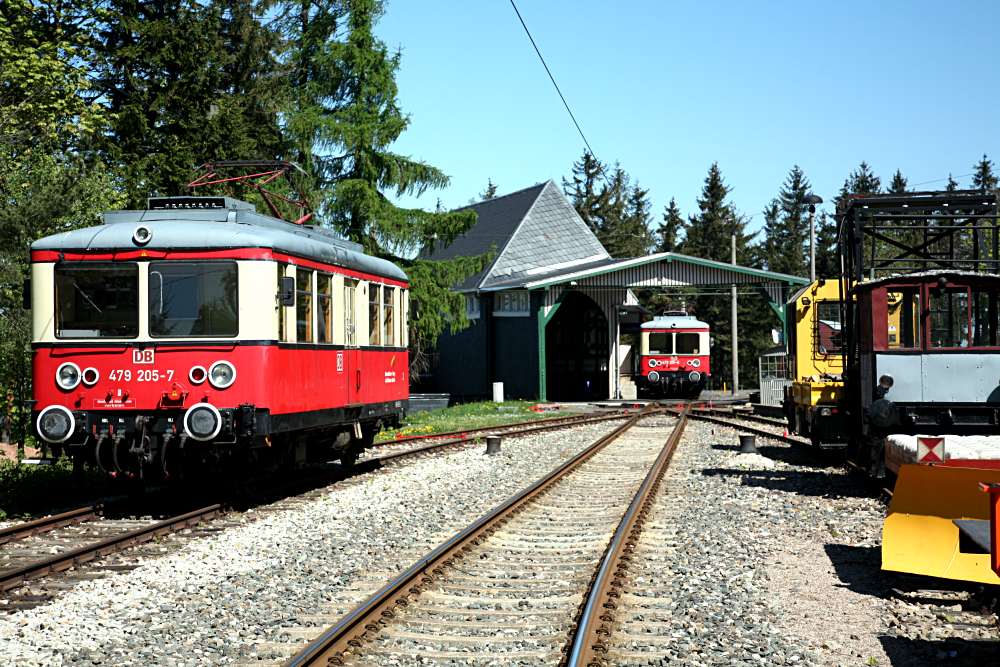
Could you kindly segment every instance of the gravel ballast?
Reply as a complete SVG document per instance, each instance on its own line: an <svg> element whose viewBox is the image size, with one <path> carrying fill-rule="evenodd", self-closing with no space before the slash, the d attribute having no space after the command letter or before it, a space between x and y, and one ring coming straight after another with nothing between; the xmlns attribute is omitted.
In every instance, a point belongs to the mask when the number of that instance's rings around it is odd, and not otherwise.
<svg viewBox="0 0 1000 667"><path fill-rule="evenodd" d="M128 665L221 663L276 657L267 654L266 645L280 637L282 629L304 626L317 609L347 610L402 568L495 505L622 423L614 421L504 440L500 456L484 456L482 444L439 456L404 462L379 473L359 476L334 486L307 502L291 500L247 513L242 524L191 542L165 557L149 559L133 571L79 583L50 604L0 618L0 663L21 665L100 664Z"/></svg>
<svg viewBox="0 0 1000 667"><path fill-rule="evenodd" d="M757 438L760 454L738 455L738 431L691 420L646 527L657 548L638 548L631 573L633 590L657 593L644 599L645 609L625 608L611 656L617 651L621 664L637 664L638 654L647 653L650 665L843 665L964 664L982 650L968 641L1000 639L994 614L982 614L967 591L954 593L954 598L934 593L932 601L919 594L919 586L934 587L934 582L880 572L880 534L886 507L862 478L847 471L834 457L823 458L813 450ZM937 604L942 601L955 610L943 616Z"/></svg>

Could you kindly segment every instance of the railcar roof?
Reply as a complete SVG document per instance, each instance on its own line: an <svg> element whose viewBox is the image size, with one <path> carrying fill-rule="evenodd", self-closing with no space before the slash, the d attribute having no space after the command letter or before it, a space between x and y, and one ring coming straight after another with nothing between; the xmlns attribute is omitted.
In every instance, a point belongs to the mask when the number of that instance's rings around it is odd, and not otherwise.
<svg viewBox="0 0 1000 667"><path fill-rule="evenodd" d="M941 277L950 278L971 279L990 281L1000 284L1000 278L997 274L967 271L947 271L936 270L912 273L897 274L870 281L859 283L854 287L855 291L860 290L869 290L887 284L905 282L925 282L929 279L935 279Z"/></svg>
<svg viewBox="0 0 1000 667"><path fill-rule="evenodd" d="M641 329L666 329L677 328L694 329L709 328L708 324L697 319L693 316L659 316L648 322L642 323Z"/></svg>
<svg viewBox="0 0 1000 667"><path fill-rule="evenodd" d="M31 245L31 250L93 252L135 250L139 247L133 241L134 228L141 223L152 231L152 239L142 248L165 251L252 248L266 248L292 255L401 281L408 280L406 274L392 262L363 253L360 245L337 237L330 231L312 226L298 225L252 211L235 208L180 210L133 210L103 213L103 224L69 231L41 238Z"/></svg>

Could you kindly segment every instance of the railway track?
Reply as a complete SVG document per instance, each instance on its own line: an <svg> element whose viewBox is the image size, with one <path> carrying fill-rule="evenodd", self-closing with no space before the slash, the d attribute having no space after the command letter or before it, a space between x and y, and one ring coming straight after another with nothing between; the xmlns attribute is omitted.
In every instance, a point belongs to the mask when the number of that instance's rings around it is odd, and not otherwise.
<svg viewBox="0 0 1000 667"><path fill-rule="evenodd" d="M50 600L54 589L65 588L63 584L47 584L40 588L36 585L42 579L86 565L96 571L130 569L135 566L131 561L103 562L110 554L125 552L138 546L218 518L226 513L227 503L215 503L162 520L101 517L101 505L88 505L62 513L0 529L0 592L7 593L0 610L31 607ZM625 413L598 416L588 415L469 431L464 436L430 443L419 441L405 445L376 447L375 452L380 454L364 461L356 472L362 474L408 458L429 455L480 441L487 434L496 433L513 436L628 418ZM343 474L327 472L310 479L295 479L259 493L264 497L286 497L321 488L344 478ZM33 584L24 594L14 591L26 584ZM194 535L215 531L202 526ZM89 578L85 571L73 573L76 578Z"/></svg>
<svg viewBox="0 0 1000 667"><path fill-rule="evenodd" d="M597 643L596 636L607 631L600 610L615 589L625 553L637 534L659 481L682 434L686 415L650 417L652 410L631 416L628 421L540 480L503 503L435 548L343 617L324 620L334 625L324 628L318 615L315 626L289 629L284 635L289 641L313 638L287 665L432 663L442 661L545 664L563 662L575 641L587 648ZM296 648L290 643L286 655Z"/></svg>

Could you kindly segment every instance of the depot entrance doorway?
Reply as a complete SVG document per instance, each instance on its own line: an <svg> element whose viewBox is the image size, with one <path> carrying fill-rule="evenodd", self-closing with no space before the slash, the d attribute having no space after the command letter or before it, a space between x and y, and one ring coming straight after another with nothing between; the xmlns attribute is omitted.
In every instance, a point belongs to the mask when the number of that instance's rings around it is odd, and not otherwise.
<svg viewBox="0 0 1000 667"><path fill-rule="evenodd" d="M609 332L608 321L601 308L595 301L581 292L571 291L565 295L559 308L545 330L547 398L551 400L575 401L590 400L604 400L608 398L608 366Z"/></svg>

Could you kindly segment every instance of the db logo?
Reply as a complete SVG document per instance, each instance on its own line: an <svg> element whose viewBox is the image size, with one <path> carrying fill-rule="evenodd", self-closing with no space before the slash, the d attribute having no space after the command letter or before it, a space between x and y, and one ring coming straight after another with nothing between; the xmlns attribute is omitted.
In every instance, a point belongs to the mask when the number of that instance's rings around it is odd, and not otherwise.
<svg viewBox="0 0 1000 667"><path fill-rule="evenodd" d="M154 364L154 348L142 349L133 348L132 355L134 364Z"/></svg>

